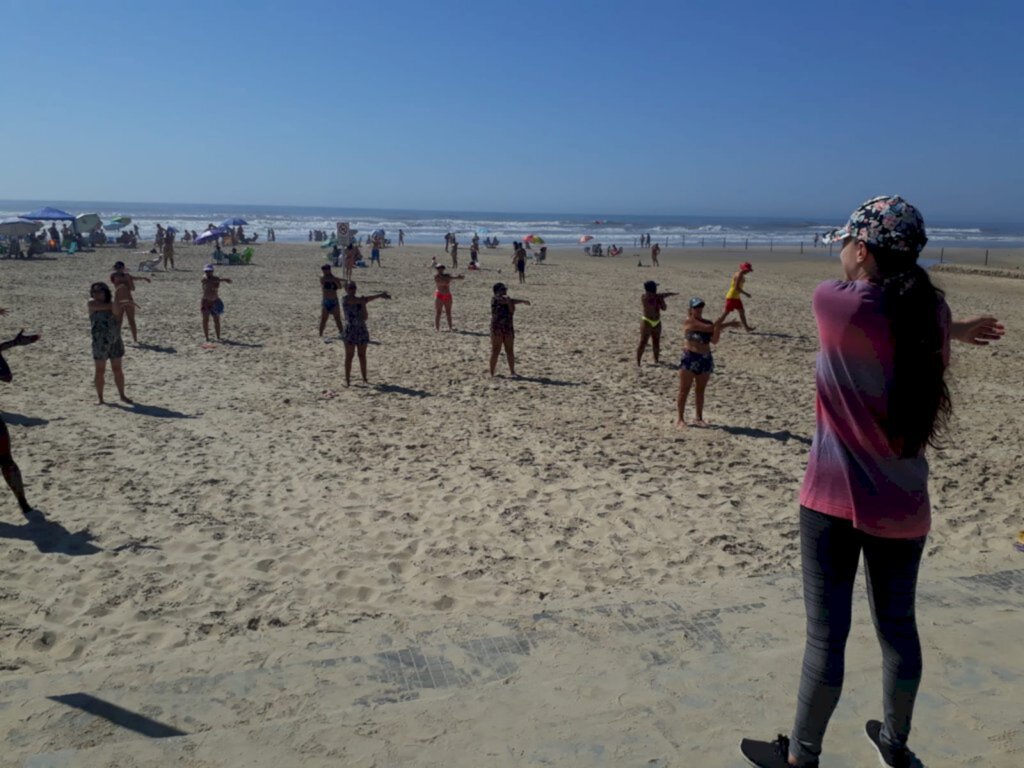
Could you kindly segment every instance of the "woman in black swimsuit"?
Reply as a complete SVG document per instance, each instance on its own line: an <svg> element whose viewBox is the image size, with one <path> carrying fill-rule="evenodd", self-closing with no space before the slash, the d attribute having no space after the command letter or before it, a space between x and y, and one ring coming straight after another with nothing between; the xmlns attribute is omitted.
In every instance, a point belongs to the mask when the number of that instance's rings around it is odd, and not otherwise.
<svg viewBox="0 0 1024 768"><path fill-rule="evenodd" d="M694 297L690 299L688 316L683 325L684 337L684 352L680 364L680 384L677 399L677 427L687 426L684 416L686 402L691 388L696 382L695 403L696 419L693 426L708 426L703 417L704 395L707 384L714 367L711 345L718 343L722 326L721 321L713 322L702 318L702 312L705 304L702 298Z"/></svg>
<svg viewBox="0 0 1024 768"><path fill-rule="evenodd" d="M366 304L377 299L391 299L390 295L386 291L370 296L356 296L356 283L349 281L345 287L346 294L341 304L345 314L345 328L342 335L345 346L345 380L346 386L350 385L352 358L358 353L360 369L363 382L367 382L366 348L369 342L369 336L366 324L367 315Z"/></svg>
<svg viewBox="0 0 1024 768"><path fill-rule="evenodd" d="M513 299L507 296L507 287L502 283L496 283L493 287L493 295L491 303L491 338L490 375L494 377L497 362L501 349L505 349L506 357L511 375L516 376L515 367L514 344L515 333L513 323L513 317L516 305L521 304L530 305L530 301Z"/></svg>
<svg viewBox="0 0 1024 768"><path fill-rule="evenodd" d="M21 473L13 458L11 451L9 432L2 418L0 418L0 466L3 476L16 498L23 514L27 515L32 512L32 508L26 498ZM21 330L17 336L10 340L0 343L0 380L8 384L13 377L10 369L2 356L2 352L13 347L26 345L39 341L40 335L26 335ZM0 315L6 314L6 310L0 308Z"/></svg>
<svg viewBox="0 0 1024 768"><path fill-rule="evenodd" d="M320 279L322 290L322 309L319 327L319 334L322 338L329 317L333 316L340 335L343 335L343 326L340 311L340 304L337 292L341 284L337 277L332 274L331 264L323 264L322 269L322 275Z"/></svg>

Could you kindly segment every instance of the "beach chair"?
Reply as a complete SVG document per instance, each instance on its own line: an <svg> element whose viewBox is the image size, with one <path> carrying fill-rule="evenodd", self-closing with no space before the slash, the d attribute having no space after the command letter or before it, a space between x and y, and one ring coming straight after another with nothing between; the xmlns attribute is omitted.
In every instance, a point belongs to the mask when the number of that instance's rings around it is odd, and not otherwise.
<svg viewBox="0 0 1024 768"><path fill-rule="evenodd" d="M139 263L138 270L140 272L153 272L159 267L162 261L162 254L155 254L151 259L145 260Z"/></svg>

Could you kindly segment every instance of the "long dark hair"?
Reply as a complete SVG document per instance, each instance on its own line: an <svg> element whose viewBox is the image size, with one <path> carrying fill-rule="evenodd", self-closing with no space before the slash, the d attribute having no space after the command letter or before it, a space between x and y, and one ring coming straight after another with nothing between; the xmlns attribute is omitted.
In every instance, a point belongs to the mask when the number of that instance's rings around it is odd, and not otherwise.
<svg viewBox="0 0 1024 768"><path fill-rule="evenodd" d="M868 244L879 271L874 281L881 286L883 293L883 311L888 320L894 345L894 367L892 384L888 396L888 416L884 426L891 445L902 458L916 457L929 444L934 445L953 412L948 388L944 378L947 363L944 348L945 341L940 316L944 292L932 284L928 274L917 262L917 254L876 248Z"/></svg>
<svg viewBox="0 0 1024 768"><path fill-rule="evenodd" d="M100 290L104 291L104 297L103 302L108 304L112 302L112 294L110 289L105 282L94 282L90 288L90 297L93 291Z"/></svg>

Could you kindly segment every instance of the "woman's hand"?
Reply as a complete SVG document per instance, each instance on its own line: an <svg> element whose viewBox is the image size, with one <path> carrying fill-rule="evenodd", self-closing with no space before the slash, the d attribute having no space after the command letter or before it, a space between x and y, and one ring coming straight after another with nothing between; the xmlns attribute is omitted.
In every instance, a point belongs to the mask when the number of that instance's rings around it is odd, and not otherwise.
<svg viewBox="0 0 1024 768"><path fill-rule="evenodd" d="M1005 332L1004 327L996 318L989 316L983 316L960 321L953 321L950 328L951 338L964 343L976 345L986 345L993 341L1001 340Z"/></svg>

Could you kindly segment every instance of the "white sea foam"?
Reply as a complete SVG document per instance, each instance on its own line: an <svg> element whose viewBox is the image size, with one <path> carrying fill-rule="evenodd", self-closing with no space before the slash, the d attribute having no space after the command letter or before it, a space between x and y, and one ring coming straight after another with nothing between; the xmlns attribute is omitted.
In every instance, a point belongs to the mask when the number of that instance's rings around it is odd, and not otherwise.
<svg viewBox="0 0 1024 768"><path fill-rule="evenodd" d="M624 217L554 216L449 212L379 211L285 207L172 205L65 203L63 208L72 212L97 212L105 219L121 213L131 215L143 239L152 238L157 223L202 232L210 222L215 224L239 214L248 222L247 233L259 233L262 242L269 227L273 227L280 242L307 242L310 230L334 231L336 222L346 221L363 236L382 228L394 242L402 228L407 243L443 246L445 233L452 232L465 244L476 231L507 244L531 234L539 235L552 247L575 245L584 234L594 237L593 242L636 248L640 235L648 233L660 243L672 246L700 246L783 245L812 244L815 234L821 234L835 226L836 221L791 220L733 217L636 216ZM931 246L1024 247L1024 225L995 227L931 225L929 231ZM15 216L39 205L18 206L0 203L0 217Z"/></svg>

